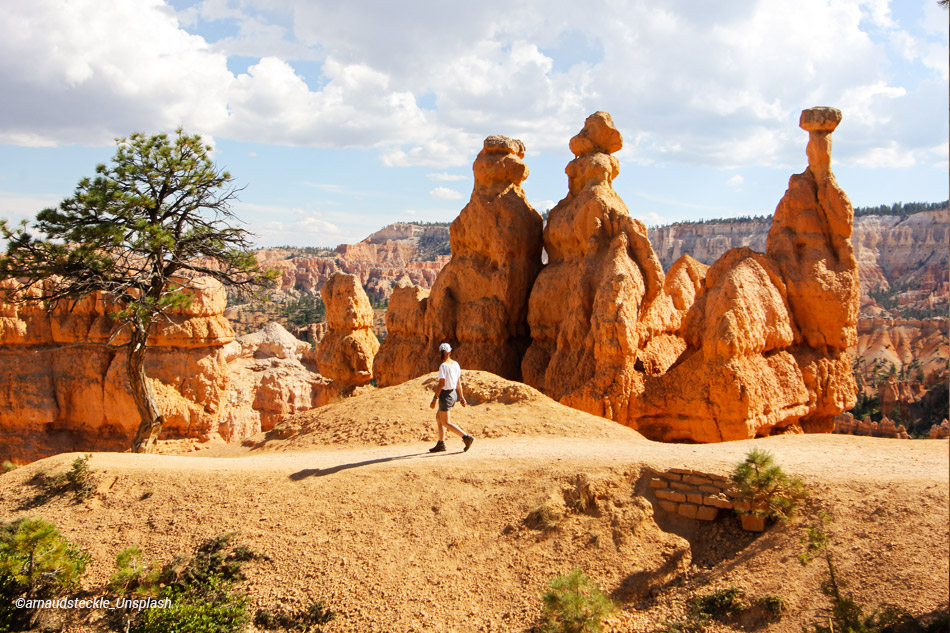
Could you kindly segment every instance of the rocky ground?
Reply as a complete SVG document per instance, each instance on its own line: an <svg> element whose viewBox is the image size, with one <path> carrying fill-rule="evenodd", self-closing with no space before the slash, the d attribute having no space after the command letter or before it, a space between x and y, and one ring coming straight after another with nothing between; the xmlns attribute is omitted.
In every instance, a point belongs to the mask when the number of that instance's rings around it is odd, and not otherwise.
<svg viewBox="0 0 950 633"><path fill-rule="evenodd" d="M82 589L87 596L102 595L117 552L136 543L149 559L163 562L190 551L200 540L231 531L267 559L250 564L244 586L254 607L302 607L320 598L338 613L324 631L528 631L539 621L541 593L552 576L580 567L614 598L621 609L608 621L607 631L653 631L682 616L688 598L735 585L750 596L780 595L789 608L780 621L766 621L759 613L708 630L798 631L813 622L827 602L819 589L825 572L817 560L806 567L797 562L804 528L821 510L834 516L828 530L839 571L857 600L869 608L888 601L921 616L948 608L948 442L908 441L829 435L795 435L710 445L656 444L621 426L564 407L521 385L474 374L468 391L472 406L452 410L454 419L479 437L471 451L462 454L460 440L450 437L448 453L428 454L434 435L426 377L394 388L376 390L323 409L299 414L267 436L256 436L248 446L224 446L185 456L97 453L89 460L97 482L96 494L79 504L68 497L43 498L31 483L38 473L64 471L76 455L58 455L0 476L0 514L8 519L39 515L51 520L93 557ZM647 478L658 469L687 468L726 475L753 446L771 451L785 470L803 478L812 494L800 519L756 535L740 531L732 514L709 524L654 513ZM563 503L577 488L580 475L599 493L590 513L569 512ZM102 612L69 613L68 631L105 631ZM534 509L549 503L565 510L548 530L526 520Z"/></svg>

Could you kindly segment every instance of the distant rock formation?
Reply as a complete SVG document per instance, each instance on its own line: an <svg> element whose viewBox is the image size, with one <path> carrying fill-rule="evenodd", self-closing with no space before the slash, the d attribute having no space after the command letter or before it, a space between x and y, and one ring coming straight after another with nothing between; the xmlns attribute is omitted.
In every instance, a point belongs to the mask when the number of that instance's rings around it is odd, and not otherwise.
<svg viewBox="0 0 950 633"><path fill-rule="evenodd" d="M300 291L317 292L329 276L336 272L355 274L369 295L380 301L388 298L395 283L404 275L409 275L413 282L428 288L432 286L439 271L449 260L449 230L447 226L424 226L407 223L396 223L382 228L356 244L342 244L333 249L314 254L286 249L260 249L255 253L262 265L282 272L277 290L285 292Z"/></svg>
<svg viewBox="0 0 950 633"><path fill-rule="evenodd" d="M946 439L950 438L950 421L944 419L940 425L932 425L929 434L929 439Z"/></svg>
<svg viewBox="0 0 950 633"><path fill-rule="evenodd" d="M885 368L892 365L899 370L915 366L920 368L926 377L946 373L948 362L948 318L940 318L915 320L903 319L860 319L857 328L858 337L855 353L856 358L860 359L860 368L869 368L876 365Z"/></svg>
<svg viewBox="0 0 950 633"><path fill-rule="evenodd" d="M105 347L112 328L111 310L99 296L89 296L70 312L64 305L50 312L37 305L17 306L0 303L0 459L28 461L66 450L128 449L140 421L128 386L124 351ZM193 298L191 304L168 315L169 319L157 322L151 336L145 364L164 418L162 438L192 437L204 441L219 438L219 419L227 398L229 373L223 348L235 338L230 325L222 316L226 301L223 285L211 278L192 280ZM15 289L15 281L4 281L4 288Z"/></svg>
<svg viewBox="0 0 950 633"><path fill-rule="evenodd" d="M716 261L727 251L734 248L746 247L759 252L765 252L766 240L771 224L771 218L752 218L744 221L737 221L678 223L649 229L648 236L663 266L667 269L683 255L687 254L698 261L708 265Z"/></svg>
<svg viewBox="0 0 950 633"><path fill-rule="evenodd" d="M919 212L904 217L893 215L866 215L855 218L852 239L862 293L861 302L861 318L904 318L902 314L908 310L927 311L946 303L950 294L948 234L950 230L950 213L945 209ZM764 252L772 218L754 218L745 220L728 220L697 223L679 223L650 229L649 233L652 245L666 268L685 252L704 264L711 264L729 249L744 246ZM879 305L868 293L882 289L893 294L895 306L890 307Z"/></svg>
<svg viewBox="0 0 950 633"><path fill-rule="evenodd" d="M430 292L403 286L394 290L387 315L387 328L390 332L377 357L376 375L380 387L394 384L434 370L439 362L437 347L442 341L453 345L453 355L465 368L489 371L508 379L521 379L521 357L529 342L526 320L528 293L541 267L541 242L542 218L528 205L521 183L528 177L528 167L523 163L524 146L520 141L501 136L489 136L473 165L475 184L470 200L450 227L452 259L440 272Z"/></svg>
<svg viewBox="0 0 950 633"><path fill-rule="evenodd" d="M911 406L920 400L926 392L925 385L918 381L906 380L898 380L892 377L881 383L878 387L878 391L880 402L880 411L883 416L892 416L897 411L908 412Z"/></svg>
<svg viewBox="0 0 950 633"><path fill-rule="evenodd" d="M891 420L885 416L880 422L874 422L868 416L861 420L855 419L851 413L847 412L835 416L833 432L837 434L844 434L898 439L912 439L903 425L897 425ZM934 425L935 430L941 428ZM934 434L932 429L931 434L932 439Z"/></svg>
<svg viewBox="0 0 950 633"><path fill-rule="evenodd" d="M853 241L862 284L869 289L880 288L904 287L909 291L914 291L946 297L948 284L947 272L950 259L950 252L947 247L950 224L950 214L945 210L919 212L905 217L882 215L865 216L857 219Z"/></svg>
<svg viewBox="0 0 950 633"><path fill-rule="evenodd" d="M331 380L307 368L302 361L311 350L309 344L295 338L278 323L270 323L261 330L238 338L224 347L224 352L230 376L230 385L226 404L223 408L219 431L221 437L227 441L236 441L273 428L278 422L298 412L330 403L338 397L337 391L331 384Z"/></svg>
<svg viewBox="0 0 950 633"><path fill-rule="evenodd" d="M342 391L369 383L373 377L373 362L379 347L379 341L372 331L373 311L368 298L356 276L335 272L326 282L322 290L329 329L321 341L317 353L317 363L320 374L337 383Z"/></svg>

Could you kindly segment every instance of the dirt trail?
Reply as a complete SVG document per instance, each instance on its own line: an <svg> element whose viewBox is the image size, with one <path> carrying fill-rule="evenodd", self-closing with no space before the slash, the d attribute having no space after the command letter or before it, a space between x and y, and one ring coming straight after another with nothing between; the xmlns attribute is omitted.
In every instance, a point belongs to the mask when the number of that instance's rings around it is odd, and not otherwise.
<svg viewBox="0 0 950 633"><path fill-rule="evenodd" d="M754 447L769 451L786 471L825 481L857 481L862 479L896 481L939 481L948 479L948 443L944 441L912 441L836 435L784 435L754 440L695 445L652 442L630 432L630 439L610 441L543 437L519 437L496 439L479 439L470 453L464 454L459 438L448 437L449 451L443 454L428 454L431 442L377 447L334 447L286 452L266 452L236 445L215 447L192 456L136 455L125 453L101 453L96 455L96 466L110 469L138 471L160 468L181 471L206 471L235 474L266 471L289 474L298 469L327 471L318 474L330 474L354 468L416 468L428 466L475 470L504 463L596 462L603 466L627 465L633 462L656 468L691 468L726 474Z"/></svg>

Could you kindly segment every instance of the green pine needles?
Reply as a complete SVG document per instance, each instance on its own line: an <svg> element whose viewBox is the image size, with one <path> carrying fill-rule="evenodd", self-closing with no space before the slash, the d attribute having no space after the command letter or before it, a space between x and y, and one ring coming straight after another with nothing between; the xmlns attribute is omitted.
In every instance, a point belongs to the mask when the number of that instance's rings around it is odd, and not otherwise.
<svg viewBox="0 0 950 633"><path fill-rule="evenodd" d="M807 497L807 492L802 481L783 472L780 466L776 465L773 457L769 452L753 448L746 456L745 460L736 466L730 479L736 486L739 495L736 500L736 511L740 514L747 514L785 522L793 517L801 502Z"/></svg>
<svg viewBox="0 0 950 633"><path fill-rule="evenodd" d="M276 274L259 270L251 246L251 234L240 226L230 207L239 192L229 172L216 168L200 136L185 134L180 128L173 138L166 134L147 136L137 133L119 140L111 165L97 165L95 177L81 179L73 195L55 207L42 210L32 224L11 225L0 219L0 238L7 241L7 253L0 255L0 280L16 280L15 286L0 288L0 300L10 303L38 303L50 309L63 305L70 311L86 297L99 295L107 304L113 325L107 340L82 341L76 344L100 345L127 350L127 369L131 390L141 421L132 450L148 453L160 432L163 421L145 374L145 353L151 328L175 310L189 305L195 293L194 278L210 277L227 286L255 290L270 285Z"/></svg>
<svg viewBox="0 0 950 633"><path fill-rule="evenodd" d="M598 586L578 568L566 575L557 576L550 581L547 591L542 595L543 605L543 619L541 629L542 633L599 633L602 629L602 620L613 611L615 606L608 597L603 594Z"/></svg>
<svg viewBox="0 0 950 633"><path fill-rule="evenodd" d="M32 607L16 608L17 598L34 599L56 598L63 592L76 590L89 560L88 555L60 534L54 524L41 518L36 517L0 524L0 632L26 630L30 629L35 611Z"/></svg>

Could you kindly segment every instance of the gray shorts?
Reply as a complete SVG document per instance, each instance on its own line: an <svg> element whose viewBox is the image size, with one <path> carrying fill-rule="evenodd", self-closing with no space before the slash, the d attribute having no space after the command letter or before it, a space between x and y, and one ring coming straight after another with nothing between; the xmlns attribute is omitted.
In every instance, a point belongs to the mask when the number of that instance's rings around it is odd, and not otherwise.
<svg viewBox="0 0 950 633"><path fill-rule="evenodd" d="M455 389L451 390L441 390L438 397L438 402L439 404L438 411L448 411L459 400Z"/></svg>

